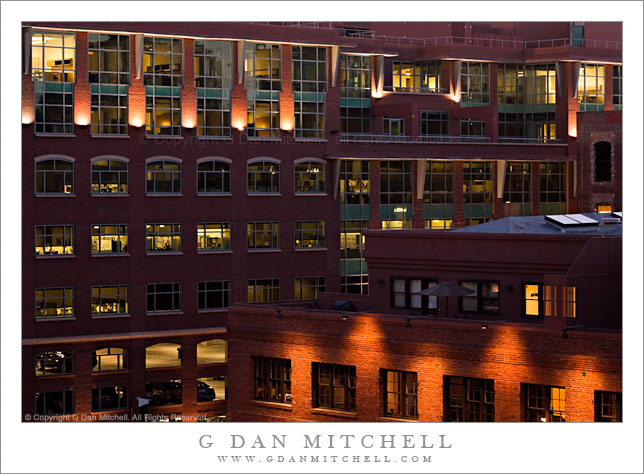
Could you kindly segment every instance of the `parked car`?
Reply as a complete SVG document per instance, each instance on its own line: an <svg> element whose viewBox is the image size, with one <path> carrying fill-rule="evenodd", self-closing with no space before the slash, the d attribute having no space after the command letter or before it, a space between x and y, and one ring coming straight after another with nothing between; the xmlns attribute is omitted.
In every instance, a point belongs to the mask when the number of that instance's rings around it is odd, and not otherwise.
<svg viewBox="0 0 644 474"><path fill-rule="evenodd" d="M214 388L202 381L198 381L197 384L198 391L197 396L197 401L211 401L215 399L216 395Z"/></svg>

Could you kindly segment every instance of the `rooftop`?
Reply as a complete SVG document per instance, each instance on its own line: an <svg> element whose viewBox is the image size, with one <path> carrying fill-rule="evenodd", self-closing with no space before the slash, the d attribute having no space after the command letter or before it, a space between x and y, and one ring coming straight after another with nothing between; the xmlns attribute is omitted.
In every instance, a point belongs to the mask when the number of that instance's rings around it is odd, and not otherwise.
<svg viewBox="0 0 644 474"><path fill-rule="evenodd" d="M598 222L596 225L570 225L562 226L550 221L546 219L546 216L527 216L507 217L474 226L453 230L450 232L469 233L517 234L549 234L600 235L622 235L622 225L621 218L615 214L597 213L584 213L580 215ZM556 219L564 216L548 216ZM615 221L619 218L619 222Z"/></svg>

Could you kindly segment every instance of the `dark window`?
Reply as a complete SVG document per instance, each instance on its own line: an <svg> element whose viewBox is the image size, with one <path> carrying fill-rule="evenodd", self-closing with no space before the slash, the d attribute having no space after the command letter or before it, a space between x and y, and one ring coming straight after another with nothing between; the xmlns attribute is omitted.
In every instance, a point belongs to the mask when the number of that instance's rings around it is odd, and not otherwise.
<svg viewBox="0 0 644 474"><path fill-rule="evenodd" d="M421 135L449 135L449 113L443 111L421 110Z"/></svg>
<svg viewBox="0 0 644 474"><path fill-rule="evenodd" d="M566 163L539 163L540 190L540 206L541 214L564 214L566 211Z"/></svg>
<svg viewBox="0 0 644 474"><path fill-rule="evenodd" d="M295 280L295 300L315 300L318 296L318 292L326 292L325 277L297 277Z"/></svg>
<svg viewBox="0 0 644 474"><path fill-rule="evenodd" d="M449 376L444 376L443 380L444 394L444 420L450 422L494 422L494 404L495 398L494 381L489 379L484 379Z"/></svg>
<svg viewBox="0 0 644 474"><path fill-rule="evenodd" d="M275 162L262 161L248 164L247 172L248 176L248 193L279 193L280 189L279 179L280 175L280 164Z"/></svg>
<svg viewBox="0 0 644 474"><path fill-rule="evenodd" d="M530 384L521 384L524 409L524 421L533 422L565 422L565 388Z"/></svg>
<svg viewBox="0 0 644 474"><path fill-rule="evenodd" d="M471 281L463 281L459 284L466 289L474 290L469 296L463 296L459 298L459 309L463 312L472 312L498 314L500 306L499 303L499 282Z"/></svg>
<svg viewBox="0 0 644 474"><path fill-rule="evenodd" d="M505 182L503 200L505 204L504 209L505 216L527 216L531 215L531 164L527 162L508 162L505 175Z"/></svg>
<svg viewBox="0 0 644 474"><path fill-rule="evenodd" d="M170 381L146 383L145 388L146 393L144 397L150 399L150 406L156 406L178 404L182 404L182 384L181 380L170 380Z"/></svg>
<svg viewBox="0 0 644 474"><path fill-rule="evenodd" d="M219 193L231 193L231 164L223 161L212 160L198 163L197 168L197 190L198 194Z"/></svg>
<svg viewBox="0 0 644 474"><path fill-rule="evenodd" d="M107 387L96 388L92 389L92 411L101 411L127 408L128 404L127 393L127 387L123 386L111 386Z"/></svg>
<svg viewBox="0 0 644 474"><path fill-rule="evenodd" d="M421 309L423 314L428 314L437 315L437 297L421 295L421 291L436 285L436 280L412 278L392 278L391 283L391 306L397 308Z"/></svg>
<svg viewBox="0 0 644 474"><path fill-rule="evenodd" d="M181 297L181 283L155 283L151 284L147 284L147 312L153 312L180 311L182 306Z"/></svg>
<svg viewBox="0 0 644 474"><path fill-rule="evenodd" d="M384 386L384 394L383 407L385 416L404 418L418 418L417 381L417 374L414 372L406 372L386 370L381 370L382 382Z"/></svg>
<svg viewBox="0 0 644 474"><path fill-rule="evenodd" d="M74 404L73 390L65 390L67 391L43 392L37 392L35 395L36 407L35 411L37 415L52 415L73 414L75 409Z"/></svg>
<svg viewBox="0 0 644 474"><path fill-rule="evenodd" d="M228 307L230 304L231 290L231 281L206 281L202 282L198 282L198 309L202 310L213 309L222 309Z"/></svg>
<svg viewBox="0 0 644 474"><path fill-rule="evenodd" d="M70 161L59 159L38 161L35 165L36 174L35 191L38 194L73 194L74 167L74 163Z"/></svg>
<svg viewBox="0 0 644 474"><path fill-rule="evenodd" d="M286 403L291 403L291 361L286 359L259 357L253 357L254 369L254 398L257 400L262 400Z"/></svg>
<svg viewBox="0 0 644 474"><path fill-rule="evenodd" d="M595 422L622 422L622 394L617 392L595 391Z"/></svg>
<svg viewBox="0 0 644 474"><path fill-rule="evenodd" d="M603 141L601 142L595 143L594 147L595 157L595 182L611 182L611 162L612 164L611 155L611 143Z"/></svg>
<svg viewBox="0 0 644 474"><path fill-rule="evenodd" d="M356 379L356 370L355 366L336 365L332 364L313 363L313 392L314 398L313 403L314 407L319 407L350 411L355 411Z"/></svg>
<svg viewBox="0 0 644 474"><path fill-rule="evenodd" d="M53 375L72 374L73 372L73 357L71 353L59 351L52 351L39 354L35 360L35 376Z"/></svg>
<svg viewBox="0 0 644 474"><path fill-rule="evenodd" d="M146 188L148 193L181 193L181 163L172 161L162 160L150 162L146 165L147 175Z"/></svg>

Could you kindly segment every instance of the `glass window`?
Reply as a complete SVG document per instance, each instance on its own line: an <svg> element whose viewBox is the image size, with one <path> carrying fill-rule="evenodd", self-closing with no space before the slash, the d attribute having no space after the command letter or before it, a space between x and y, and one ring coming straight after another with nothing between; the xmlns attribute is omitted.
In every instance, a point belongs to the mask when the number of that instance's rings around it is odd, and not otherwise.
<svg viewBox="0 0 644 474"><path fill-rule="evenodd" d="M128 224L117 224L115 225L92 225L92 234L91 238L92 250L92 254L104 254L125 253L129 253L128 240Z"/></svg>
<svg viewBox="0 0 644 474"><path fill-rule="evenodd" d="M250 222L247 224L248 244L248 249L279 249L279 222Z"/></svg>
<svg viewBox="0 0 644 474"><path fill-rule="evenodd" d="M449 136L449 112L441 111L421 110L421 136Z"/></svg>
<svg viewBox="0 0 644 474"><path fill-rule="evenodd" d="M128 86L130 82L130 40L129 35L117 35L88 33L89 81L91 85L91 134L103 134L124 135L128 133Z"/></svg>
<svg viewBox="0 0 644 474"><path fill-rule="evenodd" d="M52 159L39 161L35 163L35 173L36 177L35 186L35 190L36 194L74 194L73 186L74 178L74 162L61 159Z"/></svg>
<svg viewBox="0 0 644 474"><path fill-rule="evenodd" d="M595 407L595 422L622 422L622 394L617 392L595 391L595 399L594 403Z"/></svg>
<svg viewBox="0 0 644 474"><path fill-rule="evenodd" d="M197 223L197 251L201 252L222 251L231 249L231 223Z"/></svg>
<svg viewBox="0 0 644 474"><path fill-rule="evenodd" d="M92 388L92 411L101 411L121 409L128 407L127 386L107 386L109 387Z"/></svg>
<svg viewBox="0 0 644 474"><path fill-rule="evenodd" d="M146 168L147 173L146 190L147 193L181 193L181 163L172 161L162 160L147 163Z"/></svg>
<svg viewBox="0 0 644 474"><path fill-rule="evenodd" d="M182 234L181 224L146 224L146 248L147 252L180 252L182 249L182 245L181 232Z"/></svg>
<svg viewBox="0 0 644 474"><path fill-rule="evenodd" d="M295 300L316 300L318 296L318 292L326 292L325 277L295 277Z"/></svg>
<svg viewBox="0 0 644 474"><path fill-rule="evenodd" d="M493 178L492 179L493 166L492 162L463 161L463 191L464 213L465 221L466 225L476 225L491 220L492 214Z"/></svg>
<svg viewBox="0 0 644 474"><path fill-rule="evenodd" d="M281 46L276 44L266 44L245 42L244 58L245 70L244 74L247 93L247 108L248 112L247 133L249 137L275 138L279 136L280 117L279 112L279 93L281 89Z"/></svg>
<svg viewBox="0 0 644 474"><path fill-rule="evenodd" d="M370 203L370 162L367 160L342 160L341 164L340 185L340 196L341 204L361 204L365 205Z"/></svg>
<svg viewBox="0 0 644 474"><path fill-rule="evenodd" d="M74 114L73 83L34 82L35 92L34 91L35 102L35 132L39 134L74 134Z"/></svg>
<svg viewBox="0 0 644 474"><path fill-rule="evenodd" d="M444 421L451 422L494 422L494 409L495 397L494 380L451 376L444 376L443 384L444 394Z"/></svg>
<svg viewBox="0 0 644 474"><path fill-rule="evenodd" d="M74 226L70 225L69 226L63 225L59 226L52 225L48 226L35 226L35 254L41 256L55 256L74 255L74 250L73 238L74 234Z"/></svg>
<svg viewBox="0 0 644 474"><path fill-rule="evenodd" d="M248 303L262 303L279 301L280 297L280 292L279 279L257 279L253 280L248 280Z"/></svg>
<svg viewBox="0 0 644 474"><path fill-rule="evenodd" d="M32 81L45 82L64 82L71 83L75 82L75 33L71 32L47 31L43 31L33 30L31 39L32 77Z"/></svg>
<svg viewBox="0 0 644 474"><path fill-rule="evenodd" d="M381 369L381 375L382 383L385 388L383 406L384 416L400 418L418 418L418 404L417 389L418 385L417 378L417 373L387 370Z"/></svg>
<svg viewBox="0 0 644 474"><path fill-rule="evenodd" d="M612 166L611 147L611 143L603 141L594 144L595 166L595 171L594 182L610 182L612 179Z"/></svg>
<svg viewBox="0 0 644 474"><path fill-rule="evenodd" d="M203 281L198 283L198 310L220 309L224 309L230 305L231 299L231 281Z"/></svg>
<svg viewBox="0 0 644 474"><path fill-rule="evenodd" d="M380 200L381 204L411 204L412 198L412 161L390 161L384 160L380 162Z"/></svg>
<svg viewBox="0 0 644 474"><path fill-rule="evenodd" d="M254 399L291 404L291 361L288 359L284 359L261 357L253 357L254 373Z"/></svg>
<svg viewBox="0 0 644 474"><path fill-rule="evenodd" d="M174 343L164 343L166 342L150 345L145 348L146 365L146 369L154 368L179 367L182 365L181 355L181 345Z"/></svg>
<svg viewBox="0 0 644 474"><path fill-rule="evenodd" d="M325 225L324 221L312 221L308 222L295 222L295 248L323 248L326 246L325 233Z"/></svg>
<svg viewBox="0 0 644 474"><path fill-rule="evenodd" d="M220 400L227 400L227 391L226 376L216 376L214 377L203 377L197 379L197 402L206 402Z"/></svg>
<svg viewBox="0 0 644 474"><path fill-rule="evenodd" d="M197 365L202 365L216 363L225 363L227 360L227 341L223 339L213 339L204 341L197 344Z"/></svg>
<svg viewBox="0 0 644 474"><path fill-rule="evenodd" d="M504 211L505 216L527 216L532 215L531 208L531 164L528 162L508 162L506 167L503 199L505 204Z"/></svg>
<svg viewBox="0 0 644 474"><path fill-rule="evenodd" d="M174 405L182 403L182 383L180 379L165 381L145 383L145 398L150 400L149 406L155 406Z"/></svg>
<svg viewBox="0 0 644 474"><path fill-rule="evenodd" d="M254 400L263 400L271 402L287 403L291 404L291 361L288 359L277 359L269 357L253 357L254 379L255 383L254 394Z"/></svg>
<svg viewBox="0 0 644 474"><path fill-rule="evenodd" d="M434 229L448 229L452 226L454 191L454 166L453 162L446 162L430 160L427 164L423 197L423 210L425 219L425 228Z"/></svg>
<svg viewBox="0 0 644 474"><path fill-rule="evenodd" d="M326 165L322 163L310 161L308 162L295 163L295 193L323 193L326 191L325 182L325 177Z"/></svg>
<svg viewBox="0 0 644 474"><path fill-rule="evenodd" d="M480 62L467 62L463 61L461 68L461 103L489 104L490 88L489 64Z"/></svg>
<svg viewBox="0 0 644 474"><path fill-rule="evenodd" d="M403 62L393 61L393 88L394 92L431 93L437 93L441 92L441 62Z"/></svg>
<svg viewBox="0 0 644 474"><path fill-rule="evenodd" d="M622 89L623 67L622 65L614 65L613 68L613 103L616 110L622 110L623 94Z"/></svg>
<svg viewBox="0 0 644 474"><path fill-rule="evenodd" d="M71 318L75 316L74 311L74 288L40 288L36 290L36 318Z"/></svg>
<svg viewBox="0 0 644 474"><path fill-rule="evenodd" d="M368 227L368 220L341 220L340 238L341 274L341 290L343 293L360 294L368 294L368 271L366 262L362 255L365 243L365 237L363 233Z"/></svg>
<svg viewBox="0 0 644 474"><path fill-rule="evenodd" d="M73 360L73 356L71 352L57 351L50 351L37 355L35 361L35 376L58 375L70 374L74 373Z"/></svg>
<svg viewBox="0 0 644 474"><path fill-rule="evenodd" d="M231 114L230 91L232 87L232 43L225 41L215 41L195 40L195 85L197 89L197 136L212 137L231 137Z"/></svg>
<svg viewBox="0 0 644 474"><path fill-rule="evenodd" d="M92 194L128 193L128 163L125 161L114 159L92 161L91 168L92 177L91 190Z"/></svg>
<svg viewBox="0 0 644 474"><path fill-rule="evenodd" d="M405 123L404 119L391 117L383 117L383 135L388 136L405 136Z"/></svg>
<svg viewBox="0 0 644 474"><path fill-rule="evenodd" d="M549 214L564 214L566 211L566 163L547 162L549 163L539 163L540 193L540 209L542 215Z"/></svg>
<svg viewBox="0 0 644 474"><path fill-rule="evenodd" d="M56 415L73 414L75 410L74 401L73 390L68 390L64 391L42 392L35 392L35 413L38 415Z"/></svg>
<svg viewBox="0 0 644 474"><path fill-rule="evenodd" d="M212 160L198 163L197 168L197 194L222 193L231 193L231 164L223 161Z"/></svg>
<svg viewBox="0 0 644 474"><path fill-rule="evenodd" d="M280 189L279 183L280 173L280 167L279 163L264 161L248 163L248 193L279 193Z"/></svg>
<svg viewBox="0 0 644 474"><path fill-rule="evenodd" d="M437 297L421 295L421 291L436 286L436 280L407 278L400 278L396 277L391 279L391 306L397 308L421 309L423 314L438 315L437 304Z"/></svg>
<svg viewBox="0 0 644 474"><path fill-rule="evenodd" d="M469 120L461 120L461 136L468 137L486 137L485 126L485 122L481 121Z"/></svg>
<svg viewBox="0 0 644 474"><path fill-rule="evenodd" d="M312 363L313 371L312 375L313 381L313 407L329 408L338 410L355 411L356 383L356 370L355 366L340 365L317 363Z"/></svg>
<svg viewBox="0 0 644 474"><path fill-rule="evenodd" d="M603 110L605 87L605 66L600 64L580 64L578 83L578 100L580 104L580 111L592 111Z"/></svg>
<svg viewBox="0 0 644 474"><path fill-rule="evenodd" d="M166 38L144 37L144 44L143 66L144 72L144 84L147 86L166 86L181 87L183 74L182 65L183 54L182 53L182 40L175 38Z"/></svg>
<svg viewBox="0 0 644 474"><path fill-rule="evenodd" d="M117 286L96 286L92 287L92 315L106 315L125 314L129 313L128 296L128 285L119 285Z"/></svg>
<svg viewBox="0 0 644 474"><path fill-rule="evenodd" d="M94 372L113 371L124 370L128 369L128 365L127 350L115 347L106 347L94 351L92 355L92 371Z"/></svg>
<svg viewBox="0 0 644 474"><path fill-rule="evenodd" d="M369 134L371 130L371 62L369 56L357 56L341 54L340 59L339 81L341 97L340 102L341 133L348 134Z"/></svg>
<svg viewBox="0 0 644 474"><path fill-rule="evenodd" d="M147 312L176 312L181 311L182 307L182 283L154 283L152 284L147 284Z"/></svg>
<svg viewBox="0 0 644 474"><path fill-rule="evenodd" d="M300 138L324 138L325 126L325 94L327 90L326 77L326 48L298 46L293 46L292 52L293 81L292 86L295 97L295 137Z"/></svg>
<svg viewBox="0 0 644 474"><path fill-rule="evenodd" d="M565 388L530 384L521 384L523 404L524 404L524 421L531 422L566 422L565 407Z"/></svg>
<svg viewBox="0 0 644 474"><path fill-rule="evenodd" d="M499 314L499 282L473 281L461 281L460 284L462 287L474 291L470 295L459 297L459 310L465 312L471 312Z"/></svg>

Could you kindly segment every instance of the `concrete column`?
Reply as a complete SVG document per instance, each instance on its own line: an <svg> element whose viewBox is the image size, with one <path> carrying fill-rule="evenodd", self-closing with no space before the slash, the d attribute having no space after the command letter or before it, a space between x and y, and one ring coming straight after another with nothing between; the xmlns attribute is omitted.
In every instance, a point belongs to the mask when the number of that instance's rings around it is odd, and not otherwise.
<svg viewBox="0 0 644 474"><path fill-rule="evenodd" d="M382 228L380 212L380 160L371 160L370 165L370 187L371 191L370 196L370 219L368 229L380 229Z"/></svg>
<svg viewBox="0 0 644 474"><path fill-rule="evenodd" d="M423 194L425 186L425 182L427 163L427 159L414 160L412 170L414 174L414 191L412 194L412 228L417 229L424 229L423 204Z"/></svg>

